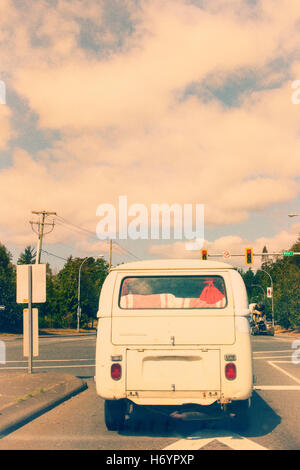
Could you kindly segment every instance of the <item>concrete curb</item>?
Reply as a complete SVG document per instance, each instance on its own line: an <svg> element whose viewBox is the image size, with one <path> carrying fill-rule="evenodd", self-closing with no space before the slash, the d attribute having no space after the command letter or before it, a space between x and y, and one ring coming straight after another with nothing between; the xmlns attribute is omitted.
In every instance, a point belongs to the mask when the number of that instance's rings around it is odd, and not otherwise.
<svg viewBox="0 0 300 470"><path fill-rule="evenodd" d="M45 391L19 402L0 409L0 438L1 438L10 433L46 412L75 395L87 389L87 383L76 377L73 378L65 382L59 383L49 388Z"/></svg>
<svg viewBox="0 0 300 470"><path fill-rule="evenodd" d="M39 334L39 338L41 339L60 338L66 338L91 337L95 337L96 339L96 333L79 333L77 334L56 334L58 335L52 334ZM0 340L6 342L19 340L23 340L23 335L9 336L1 335L0 333Z"/></svg>

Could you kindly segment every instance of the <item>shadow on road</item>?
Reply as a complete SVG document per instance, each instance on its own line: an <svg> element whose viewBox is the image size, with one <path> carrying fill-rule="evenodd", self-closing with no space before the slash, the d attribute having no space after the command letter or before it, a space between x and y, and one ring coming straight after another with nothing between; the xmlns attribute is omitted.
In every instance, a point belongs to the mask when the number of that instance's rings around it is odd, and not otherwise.
<svg viewBox="0 0 300 470"><path fill-rule="evenodd" d="M136 416L129 419L120 434L125 435L133 435L157 437L180 437L184 438L193 434L203 429L214 429L218 431L222 430L230 434L232 431L231 423L227 420L213 421L187 421L183 422L175 419L165 417L156 413L152 413L145 409L140 411ZM250 427L246 430L239 433L246 437L257 437L266 435L272 432L280 423L281 419L267 403L261 398L257 392L254 392L252 398Z"/></svg>
<svg viewBox="0 0 300 470"><path fill-rule="evenodd" d="M279 425L281 421L281 417L269 406L267 402L263 400L257 392L253 392L252 400L251 413L251 424L247 432L244 433L245 436L250 437L257 437L269 434Z"/></svg>

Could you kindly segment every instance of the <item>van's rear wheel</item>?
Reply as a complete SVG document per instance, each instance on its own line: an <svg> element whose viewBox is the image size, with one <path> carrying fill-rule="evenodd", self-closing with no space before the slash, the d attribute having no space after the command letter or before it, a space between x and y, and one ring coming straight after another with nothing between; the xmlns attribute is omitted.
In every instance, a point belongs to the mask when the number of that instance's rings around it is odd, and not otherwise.
<svg viewBox="0 0 300 470"><path fill-rule="evenodd" d="M126 399L121 399L119 400L105 400L104 410L105 418L105 424L108 430L115 431L121 430L124 426L126 410Z"/></svg>
<svg viewBox="0 0 300 470"><path fill-rule="evenodd" d="M251 402L250 398L245 400L238 401L231 403L230 410L230 412L234 415L232 418L232 423L234 430L239 431L245 431L249 428L250 424L250 416L251 418L250 409Z"/></svg>

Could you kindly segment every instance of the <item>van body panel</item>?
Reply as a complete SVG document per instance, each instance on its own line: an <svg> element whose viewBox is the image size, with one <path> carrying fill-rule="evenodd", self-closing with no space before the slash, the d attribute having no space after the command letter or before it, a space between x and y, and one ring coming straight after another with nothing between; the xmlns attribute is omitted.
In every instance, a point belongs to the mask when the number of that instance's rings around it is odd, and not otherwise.
<svg viewBox="0 0 300 470"><path fill-rule="evenodd" d="M116 345L147 345L145 346L156 345L176 346L185 345L210 345L233 344L235 340L235 324L234 317L216 316L188 316L184 313L181 315L170 317L171 316L115 317L112 318L112 343Z"/></svg>

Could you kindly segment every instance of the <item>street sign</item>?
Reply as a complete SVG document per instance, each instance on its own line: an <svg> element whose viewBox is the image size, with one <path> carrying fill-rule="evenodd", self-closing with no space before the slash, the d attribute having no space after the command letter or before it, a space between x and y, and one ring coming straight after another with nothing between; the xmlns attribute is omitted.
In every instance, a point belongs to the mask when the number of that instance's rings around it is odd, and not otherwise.
<svg viewBox="0 0 300 470"><path fill-rule="evenodd" d="M32 312L32 355L36 357L39 355L38 332L38 309L33 307ZM29 344L30 339L29 330L29 312L27 308L23 310L23 353L24 357L29 357L29 353L30 349Z"/></svg>
<svg viewBox="0 0 300 470"><path fill-rule="evenodd" d="M294 254L294 252L292 251L283 251L282 254L284 256L293 256Z"/></svg>
<svg viewBox="0 0 300 470"><path fill-rule="evenodd" d="M267 298L272 298L273 296L273 291L272 287L268 287L267 290Z"/></svg>
<svg viewBox="0 0 300 470"><path fill-rule="evenodd" d="M46 302L46 264L35 264L33 265L17 265L17 303L23 303L28 304L29 300L29 266L32 270L32 303L42 303Z"/></svg>
<svg viewBox="0 0 300 470"><path fill-rule="evenodd" d="M230 259L231 257L231 253L229 251L225 250L224 252L223 250L223 258L226 259Z"/></svg>

